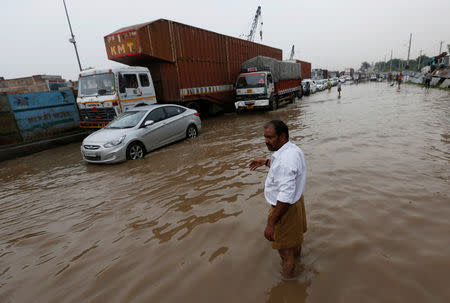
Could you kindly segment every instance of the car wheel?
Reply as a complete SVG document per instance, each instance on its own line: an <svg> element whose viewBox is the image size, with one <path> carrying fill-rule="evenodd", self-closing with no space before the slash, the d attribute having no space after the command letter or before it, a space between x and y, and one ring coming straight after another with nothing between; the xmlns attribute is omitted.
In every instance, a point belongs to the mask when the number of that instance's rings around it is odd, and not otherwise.
<svg viewBox="0 0 450 303"><path fill-rule="evenodd" d="M195 125L191 125L187 128L186 133L186 137L189 138L194 138L198 136L198 131Z"/></svg>
<svg viewBox="0 0 450 303"><path fill-rule="evenodd" d="M135 160L143 158L145 154L145 152L144 148L142 144L137 142L134 142L128 146L126 156L127 154L127 159L131 160Z"/></svg>

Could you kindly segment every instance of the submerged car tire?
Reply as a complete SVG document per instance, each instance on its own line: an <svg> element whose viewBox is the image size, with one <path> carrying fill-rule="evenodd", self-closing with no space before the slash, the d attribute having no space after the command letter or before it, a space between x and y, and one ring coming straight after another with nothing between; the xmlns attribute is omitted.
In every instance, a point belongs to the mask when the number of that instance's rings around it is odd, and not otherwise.
<svg viewBox="0 0 450 303"><path fill-rule="evenodd" d="M141 142L133 142L128 146L126 154L128 160L134 160L141 159L144 157L145 153L145 149Z"/></svg>
<svg viewBox="0 0 450 303"><path fill-rule="evenodd" d="M196 126L192 124L190 125L189 126L186 131L186 137L189 138L194 138L198 136L198 131Z"/></svg>

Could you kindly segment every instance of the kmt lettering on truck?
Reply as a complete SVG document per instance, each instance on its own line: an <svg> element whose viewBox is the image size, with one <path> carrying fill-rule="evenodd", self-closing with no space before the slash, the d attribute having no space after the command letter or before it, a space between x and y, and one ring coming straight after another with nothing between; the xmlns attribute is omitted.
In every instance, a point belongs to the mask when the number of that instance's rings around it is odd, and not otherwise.
<svg viewBox="0 0 450 303"><path fill-rule="evenodd" d="M106 37L107 44L109 47L110 56L113 57L129 54L137 53L139 49L139 41L137 41L137 34L134 30L129 32L126 32L113 35Z"/></svg>

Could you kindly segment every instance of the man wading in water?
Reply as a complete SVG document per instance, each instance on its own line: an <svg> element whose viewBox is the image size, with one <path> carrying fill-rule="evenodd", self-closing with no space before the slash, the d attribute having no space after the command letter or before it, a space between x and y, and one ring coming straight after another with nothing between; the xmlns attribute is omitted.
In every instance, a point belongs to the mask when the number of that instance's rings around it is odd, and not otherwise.
<svg viewBox="0 0 450 303"><path fill-rule="evenodd" d="M267 225L264 232L265 238L271 242L272 248L278 250L282 261L283 277L290 278L294 276L295 262L295 258L300 257L303 238L303 233L306 232L306 217L303 193L306 181L306 162L302 150L294 144L289 141L288 127L281 120L274 120L267 123L264 127L264 135L266 145L270 151L275 151L270 160L265 158L259 158L252 160L249 166L250 170L254 170L258 167L265 165L270 168L265 183L265 197L267 201L271 206L269 211Z"/></svg>

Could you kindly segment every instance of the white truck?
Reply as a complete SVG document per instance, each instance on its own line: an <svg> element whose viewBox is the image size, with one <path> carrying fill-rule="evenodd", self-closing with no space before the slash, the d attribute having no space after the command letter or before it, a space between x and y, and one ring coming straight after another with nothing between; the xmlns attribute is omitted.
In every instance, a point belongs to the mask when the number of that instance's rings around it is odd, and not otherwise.
<svg viewBox="0 0 450 303"><path fill-rule="evenodd" d="M102 128L118 115L124 111L130 109L139 104L153 104L157 102L151 75L148 69L144 67L116 67L108 69L92 69L80 72L78 83L78 92L77 103L80 115L80 127L85 128Z"/></svg>
<svg viewBox="0 0 450 303"><path fill-rule="evenodd" d="M281 61L269 57L258 56L246 61L242 65L242 72L238 77L235 86L235 94L236 96L235 107L238 112L245 110L264 109L277 109L280 102L283 101L294 102L296 97L302 98L303 90L301 83L301 65L297 63Z"/></svg>

